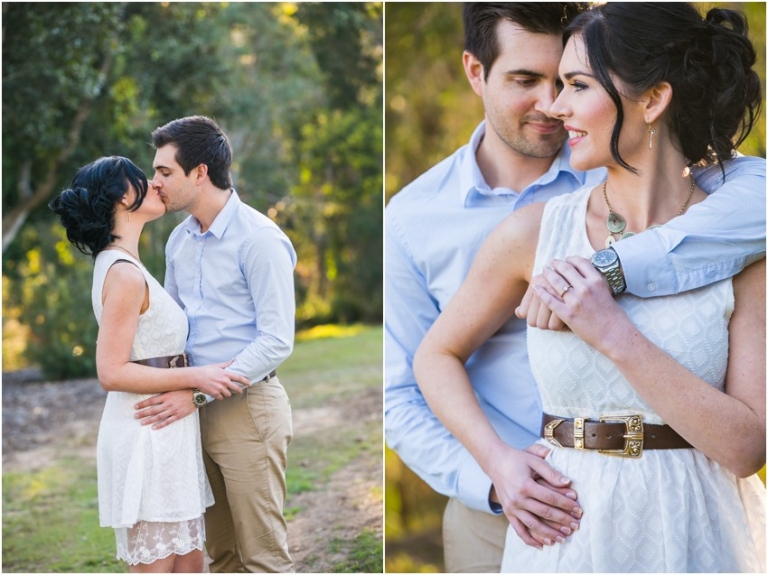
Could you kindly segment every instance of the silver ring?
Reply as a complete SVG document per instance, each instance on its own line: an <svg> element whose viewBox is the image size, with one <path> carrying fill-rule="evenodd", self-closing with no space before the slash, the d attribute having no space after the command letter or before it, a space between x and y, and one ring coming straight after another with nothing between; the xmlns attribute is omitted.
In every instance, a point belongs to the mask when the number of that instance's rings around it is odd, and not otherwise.
<svg viewBox="0 0 768 575"><path fill-rule="evenodd" d="M572 285L568 284L560 293L560 297L563 298L566 293L573 287Z"/></svg>

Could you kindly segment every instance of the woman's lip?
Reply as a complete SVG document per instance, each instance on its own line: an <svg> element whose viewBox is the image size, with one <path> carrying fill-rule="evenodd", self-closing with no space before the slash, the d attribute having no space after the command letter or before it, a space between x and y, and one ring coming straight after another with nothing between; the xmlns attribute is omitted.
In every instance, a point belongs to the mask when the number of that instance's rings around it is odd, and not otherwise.
<svg viewBox="0 0 768 575"><path fill-rule="evenodd" d="M568 141L571 146L575 145L587 136L586 132L575 128L572 126L563 126L568 133ZM583 134L581 135L575 135L575 133Z"/></svg>

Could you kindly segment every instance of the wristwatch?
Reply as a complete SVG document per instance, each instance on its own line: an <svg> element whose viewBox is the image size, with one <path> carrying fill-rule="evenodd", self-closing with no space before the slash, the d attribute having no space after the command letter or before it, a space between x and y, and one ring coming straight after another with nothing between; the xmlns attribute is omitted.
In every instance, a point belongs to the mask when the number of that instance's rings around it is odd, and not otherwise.
<svg viewBox="0 0 768 575"><path fill-rule="evenodd" d="M603 274L612 290L614 295L622 293L626 288L626 284L618 255L613 248L607 248L595 252L592 257L591 262L595 268Z"/></svg>
<svg viewBox="0 0 768 575"><path fill-rule="evenodd" d="M198 388L193 388L193 400L195 407L199 408L207 404L207 398L205 394Z"/></svg>

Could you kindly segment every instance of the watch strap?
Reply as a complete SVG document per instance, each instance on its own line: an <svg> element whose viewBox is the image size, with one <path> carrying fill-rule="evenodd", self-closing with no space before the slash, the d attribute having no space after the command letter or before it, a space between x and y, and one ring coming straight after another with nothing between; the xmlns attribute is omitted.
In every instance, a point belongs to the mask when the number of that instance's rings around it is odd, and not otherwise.
<svg viewBox="0 0 768 575"><path fill-rule="evenodd" d="M613 266L609 269L601 270L609 284L615 296L623 292L626 288L626 284L620 267L617 262L615 266Z"/></svg>

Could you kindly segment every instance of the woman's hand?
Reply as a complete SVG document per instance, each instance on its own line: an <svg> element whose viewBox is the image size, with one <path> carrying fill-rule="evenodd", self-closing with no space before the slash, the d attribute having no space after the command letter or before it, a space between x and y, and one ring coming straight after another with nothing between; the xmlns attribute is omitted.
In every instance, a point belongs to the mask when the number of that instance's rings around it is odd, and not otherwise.
<svg viewBox="0 0 768 575"><path fill-rule="evenodd" d="M586 342L602 352L617 337L623 337L625 328L631 325L623 309L616 303L607 282L601 273L596 270L589 260L581 257L573 256L563 260L553 260L551 267L547 267L542 275L547 281L534 285L533 289L544 304L563 320L568 327Z"/></svg>
<svg viewBox="0 0 768 575"><path fill-rule="evenodd" d="M564 489L570 487L570 480L551 467L544 460L542 455L549 451L543 446L535 444L523 452L507 446L495 459L495 463L489 475L493 483L495 499L502 507L505 515L518 536L527 544L542 549L544 544L551 545L557 542L563 543L568 535L578 529L582 511L576 500L577 494L571 489Z"/></svg>
<svg viewBox="0 0 768 575"><path fill-rule="evenodd" d="M233 361L223 363L207 365L207 366L188 368L194 372L190 387L199 388L202 392L214 397L215 399L220 400L231 396L232 392L238 393L242 393L244 387L250 386L250 381L244 376L226 371L225 370Z"/></svg>

